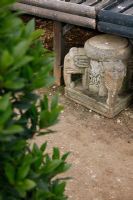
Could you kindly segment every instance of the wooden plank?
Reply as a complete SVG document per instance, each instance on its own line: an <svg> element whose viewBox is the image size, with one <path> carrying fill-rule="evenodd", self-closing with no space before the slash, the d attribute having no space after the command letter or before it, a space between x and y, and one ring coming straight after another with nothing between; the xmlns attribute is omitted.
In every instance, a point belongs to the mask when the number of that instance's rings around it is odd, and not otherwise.
<svg viewBox="0 0 133 200"><path fill-rule="evenodd" d="M76 4L82 3L83 0L60 0L65 2L78 3Z"/></svg>
<svg viewBox="0 0 133 200"><path fill-rule="evenodd" d="M12 6L12 10L19 10L23 11L28 14L44 18L48 18L49 19L63 22L76 25L85 27L95 29L96 27L96 23L95 19L87 18L88 17L83 17L66 13L56 11L42 8L34 6L24 4L20 3L16 3Z"/></svg>
<svg viewBox="0 0 133 200"><path fill-rule="evenodd" d="M118 1L117 5L113 6L110 10L110 11L118 13L119 12L123 13L121 12L123 12L132 6L133 6L133 4L132 0L126 0L119 3Z"/></svg>
<svg viewBox="0 0 133 200"><path fill-rule="evenodd" d="M110 6L116 2L116 0L104 0L106 1L101 1L100 3L96 5L96 11L99 12L99 11L107 6Z"/></svg>
<svg viewBox="0 0 133 200"><path fill-rule="evenodd" d="M83 2L83 0L68 0L69 2L71 2L71 3L76 3L76 4L82 3ZM66 0L67 1L67 0Z"/></svg>
<svg viewBox="0 0 133 200"><path fill-rule="evenodd" d="M128 27L120 25L110 23L104 22L100 22L102 21L98 22L98 26L97 26L99 31L106 33L114 34L119 35L125 37L127 37L133 39L133 27Z"/></svg>
<svg viewBox="0 0 133 200"><path fill-rule="evenodd" d="M82 4L89 6L93 6L102 1L100 0L87 0Z"/></svg>
<svg viewBox="0 0 133 200"><path fill-rule="evenodd" d="M57 11L66 13L70 13L70 14L82 16L87 17L94 18L96 17L96 13L94 7L88 6L82 4L78 4L69 2L70 3L61 1L53 0L20 0L20 2L25 4L39 7L43 8Z"/></svg>
<svg viewBox="0 0 133 200"><path fill-rule="evenodd" d="M61 1L66 2L77 3L78 4L83 2L85 0L58 0Z"/></svg>
<svg viewBox="0 0 133 200"><path fill-rule="evenodd" d="M108 5L109 5L115 2L117 0L103 0L105 1L99 0L87 0L82 4L89 6L91 6L95 8L97 14L97 10L98 11L107 6Z"/></svg>
<svg viewBox="0 0 133 200"><path fill-rule="evenodd" d="M54 34L54 46L55 56L54 69L54 73L55 81L56 85L60 86L61 84L62 74L62 70L61 66L63 65L64 59L64 43L63 32L63 28L62 23L55 21L54 24L53 28Z"/></svg>
<svg viewBox="0 0 133 200"><path fill-rule="evenodd" d="M125 15L121 13L114 13L110 11L106 10L101 10L98 15L99 22L100 21L101 21L109 23L116 24L129 27L133 27L133 16ZM133 9L132 10L133 12Z"/></svg>
<svg viewBox="0 0 133 200"><path fill-rule="evenodd" d="M133 15L133 5L132 7L123 12L124 15Z"/></svg>

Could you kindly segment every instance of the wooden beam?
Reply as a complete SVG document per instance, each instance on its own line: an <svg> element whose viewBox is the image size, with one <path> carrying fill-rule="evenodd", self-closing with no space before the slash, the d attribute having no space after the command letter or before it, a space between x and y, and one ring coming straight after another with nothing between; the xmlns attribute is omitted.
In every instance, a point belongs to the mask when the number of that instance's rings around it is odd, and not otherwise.
<svg viewBox="0 0 133 200"><path fill-rule="evenodd" d="M64 60L64 43L63 32L63 28L62 23L55 21L54 22L53 28L54 34L54 46L55 56L54 69L54 73L55 81L56 85L60 86L62 82L62 70L63 70L62 68Z"/></svg>
<svg viewBox="0 0 133 200"><path fill-rule="evenodd" d="M81 4L71 3L70 1L68 4L68 2L53 0L20 0L19 2L30 5L39 7L62 12L73 14L83 16L85 17L96 18L96 15L95 8L93 7Z"/></svg>
<svg viewBox="0 0 133 200"><path fill-rule="evenodd" d="M24 4L20 3L16 3L12 6L12 10L19 10L23 11L28 14L33 15L44 18L48 18L49 19L63 22L76 25L85 27L95 29L96 27L96 20L94 19L89 18L75 15L70 14L57 11L46 9L34 6Z"/></svg>
<svg viewBox="0 0 133 200"><path fill-rule="evenodd" d="M118 0L103 0L105 1L101 1L96 7L96 12L98 12L103 8L110 5L111 6L114 4L112 3L118 4Z"/></svg>

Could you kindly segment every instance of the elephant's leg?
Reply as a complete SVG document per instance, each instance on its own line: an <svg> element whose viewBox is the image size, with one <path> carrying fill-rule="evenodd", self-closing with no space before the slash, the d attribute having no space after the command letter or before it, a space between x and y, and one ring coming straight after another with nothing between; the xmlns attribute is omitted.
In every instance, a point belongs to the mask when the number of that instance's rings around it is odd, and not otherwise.
<svg viewBox="0 0 133 200"><path fill-rule="evenodd" d="M113 91L108 91L108 97L106 102L109 107L113 107L115 104L117 100L118 93Z"/></svg>
<svg viewBox="0 0 133 200"><path fill-rule="evenodd" d="M65 74L64 72L64 80L66 87L69 87L71 82L71 74L66 72Z"/></svg>
<svg viewBox="0 0 133 200"><path fill-rule="evenodd" d="M89 88L88 77L88 69L86 67L84 74L82 76L82 83L83 89L88 89Z"/></svg>

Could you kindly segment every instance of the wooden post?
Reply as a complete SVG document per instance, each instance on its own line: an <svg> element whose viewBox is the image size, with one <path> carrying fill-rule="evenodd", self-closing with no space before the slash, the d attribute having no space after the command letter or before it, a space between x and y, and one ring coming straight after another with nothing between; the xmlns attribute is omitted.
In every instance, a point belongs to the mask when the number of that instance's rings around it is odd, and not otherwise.
<svg viewBox="0 0 133 200"><path fill-rule="evenodd" d="M55 55L54 70L55 84L59 86L61 85L62 75L62 70L64 59L64 44L63 31L63 27L61 22L59 22L55 21L54 24L53 28L54 30L54 47Z"/></svg>

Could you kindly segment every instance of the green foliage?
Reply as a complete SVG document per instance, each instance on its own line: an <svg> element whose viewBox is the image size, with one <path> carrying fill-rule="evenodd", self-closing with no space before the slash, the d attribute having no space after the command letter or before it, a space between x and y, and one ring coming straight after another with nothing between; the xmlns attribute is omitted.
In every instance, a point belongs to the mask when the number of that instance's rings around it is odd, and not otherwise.
<svg viewBox="0 0 133 200"><path fill-rule="evenodd" d="M53 79L50 74L52 58L50 53L46 49L42 48L42 45L38 39L42 35L42 30L35 30L35 24L33 19L26 25L18 18L16 14L11 13L8 6L15 1L13 0L1 0L0 3L0 200L66 200L67 198L64 193L66 183L62 180L56 178L57 175L64 172L69 169L70 165L66 163L66 159L69 153L65 153L62 157L58 148L54 148L51 157L46 151L47 143L45 143L39 148L35 143L33 146L29 146L28 139L32 138L34 134L41 135L49 132L49 127L57 122L57 119L62 107L58 105L58 99L55 95L50 103L47 96L41 99L36 95L35 90L41 87L46 87L52 84Z"/></svg>

